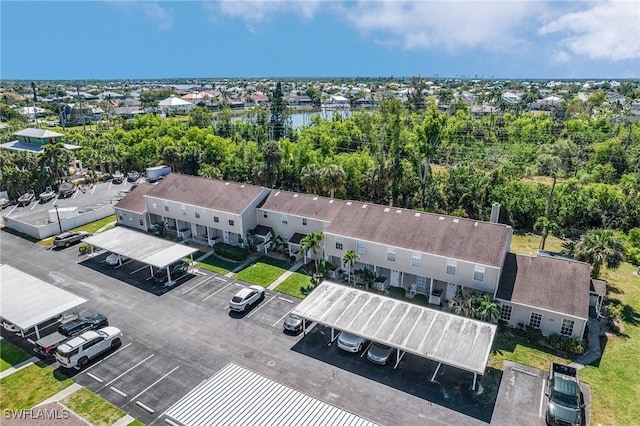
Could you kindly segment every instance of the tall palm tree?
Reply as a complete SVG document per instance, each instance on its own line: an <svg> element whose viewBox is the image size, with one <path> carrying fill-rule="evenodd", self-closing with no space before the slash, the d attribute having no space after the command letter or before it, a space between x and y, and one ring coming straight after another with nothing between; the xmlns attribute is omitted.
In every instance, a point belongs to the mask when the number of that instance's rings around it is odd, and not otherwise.
<svg viewBox="0 0 640 426"><path fill-rule="evenodd" d="M350 271L354 264L359 258L358 254L355 251L351 250L346 250L342 257L342 261L343 265L347 267L347 272L348 282L350 285Z"/></svg>
<svg viewBox="0 0 640 426"><path fill-rule="evenodd" d="M551 220L544 216L540 216L536 221L533 227L534 231L542 233L542 237L540 245L540 249L544 250L547 237L548 237L549 233L555 233L558 231L558 227L557 223Z"/></svg>
<svg viewBox="0 0 640 426"><path fill-rule="evenodd" d="M321 168L316 164L310 164L302 168L300 179L302 184L308 192L310 192L314 195L318 193L321 186Z"/></svg>
<svg viewBox="0 0 640 426"><path fill-rule="evenodd" d="M575 247L576 259L590 263L592 267L591 272L591 277L596 278L599 276L602 266L605 265L610 269L617 269L624 259L624 248L622 240L615 235L613 231L606 229L592 229L583 234Z"/></svg>
<svg viewBox="0 0 640 426"><path fill-rule="evenodd" d="M318 265L319 261L318 256L318 250L324 237L323 232L310 232L308 235L301 239L300 244L301 249L305 256L305 263L306 261L306 254L309 250L312 251L315 263L315 267L316 273L318 270Z"/></svg>
<svg viewBox="0 0 640 426"><path fill-rule="evenodd" d="M334 198L336 190L341 190L344 186L345 181L346 177L346 174L342 167L338 165L332 164L321 169L321 184L324 190L329 192L330 197Z"/></svg>

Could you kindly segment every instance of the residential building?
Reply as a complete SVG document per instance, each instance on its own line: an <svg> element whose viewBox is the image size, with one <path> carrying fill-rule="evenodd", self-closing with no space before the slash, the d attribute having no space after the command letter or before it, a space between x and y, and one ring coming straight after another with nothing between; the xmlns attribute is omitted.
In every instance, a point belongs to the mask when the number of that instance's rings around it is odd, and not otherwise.
<svg viewBox="0 0 640 426"><path fill-rule="evenodd" d="M118 224L145 231L149 230L151 227L145 199L144 197L154 186L150 184L142 183L117 203L114 207L116 214L116 221Z"/></svg>
<svg viewBox="0 0 640 426"><path fill-rule="evenodd" d="M72 150L80 149L80 146L64 143L62 134L48 130L33 128L28 128L13 134L17 139L0 145L1 149L16 151L25 151L35 153L42 153L46 145L51 144L62 143L62 146L67 149Z"/></svg>

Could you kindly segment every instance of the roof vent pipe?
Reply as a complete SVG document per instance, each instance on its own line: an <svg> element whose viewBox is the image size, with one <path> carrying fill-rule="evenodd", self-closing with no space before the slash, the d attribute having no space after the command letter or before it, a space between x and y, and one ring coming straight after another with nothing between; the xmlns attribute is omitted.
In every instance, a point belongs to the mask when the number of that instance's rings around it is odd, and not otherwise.
<svg viewBox="0 0 640 426"><path fill-rule="evenodd" d="M497 223L499 222L500 204L496 202L495 201L492 205L490 218L490 222L493 223Z"/></svg>

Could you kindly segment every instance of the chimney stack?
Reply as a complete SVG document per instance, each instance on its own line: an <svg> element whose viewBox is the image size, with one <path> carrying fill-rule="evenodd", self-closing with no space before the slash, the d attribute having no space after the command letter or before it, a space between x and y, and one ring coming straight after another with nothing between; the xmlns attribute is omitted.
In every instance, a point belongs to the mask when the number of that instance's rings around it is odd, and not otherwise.
<svg viewBox="0 0 640 426"><path fill-rule="evenodd" d="M492 205L490 220L491 223L497 223L499 222L500 204L496 202L495 201Z"/></svg>

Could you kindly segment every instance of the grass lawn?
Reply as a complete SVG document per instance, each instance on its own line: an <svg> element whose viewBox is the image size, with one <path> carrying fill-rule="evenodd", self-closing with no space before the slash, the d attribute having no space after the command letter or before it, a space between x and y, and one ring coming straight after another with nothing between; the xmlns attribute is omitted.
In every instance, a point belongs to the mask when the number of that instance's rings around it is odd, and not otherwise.
<svg viewBox="0 0 640 426"><path fill-rule="evenodd" d="M115 214L96 221L89 223L79 227L72 229L72 231L85 231L90 233L94 233L103 227L112 223L115 227L116 218ZM52 246L55 236L54 236L38 241L38 244L44 246Z"/></svg>
<svg viewBox="0 0 640 426"><path fill-rule="evenodd" d="M543 370L548 370L550 362L558 362L564 364L569 364L571 360L552 354L552 349L536 345L529 342L518 336L514 336L501 334L497 334L493 346L489 361L488 366L498 369L502 369L503 360L507 360L531 366Z"/></svg>
<svg viewBox="0 0 640 426"><path fill-rule="evenodd" d="M133 421L126 426L144 426L146 425L138 420L135 420Z"/></svg>
<svg viewBox="0 0 640 426"><path fill-rule="evenodd" d="M277 286L275 290L301 299L305 297L301 290L301 289L306 287L310 285L311 277L305 274L298 272L294 272L294 273Z"/></svg>
<svg viewBox="0 0 640 426"><path fill-rule="evenodd" d="M85 388L82 388L65 398L61 402L73 411L95 426L110 426L125 415L125 412Z"/></svg>
<svg viewBox="0 0 640 426"><path fill-rule="evenodd" d="M511 244L511 252L519 254L530 255L536 255L539 247L540 246L541 236L532 233L522 234L513 234ZM562 243L566 241L549 234L545 244L545 250L559 252L562 250Z"/></svg>
<svg viewBox="0 0 640 426"><path fill-rule="evenodd" d="M29 408L64 389L72 384L72 380L42 363L31 365L4 378L0 379L0 387L2 390L2 397L0 401L0 410L9 409L25 409Z"/></svg>
<svg viewBox="0 0 640 426"><path fill-rule="evenodd" d="M21 349L3 339L0 342L0 371L4 371L12 366L17 364L30 358L30 355L29 355Z"/></svg>
<svg viewBox="0 0 640 426"><path fill-rule="evenodd" d="M242 263L240 262L235 262L223 259L219 257L214 254L212 254L200 262L196 262L196 267L205 269L222 274L226 274L234 269Z"/></svg>
<svg viewBox="0 0 640 426"><path fill-rule="evenodd" d="M269 285L290 267L289 262L267 256L263 256L255 262L235 275L234 278L265 287Z"/></svg>

